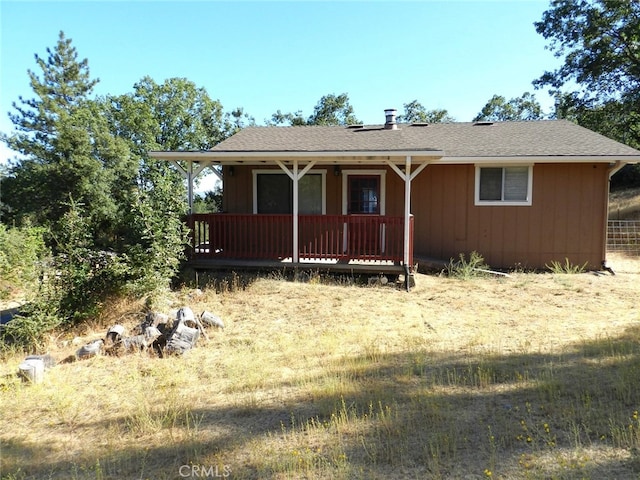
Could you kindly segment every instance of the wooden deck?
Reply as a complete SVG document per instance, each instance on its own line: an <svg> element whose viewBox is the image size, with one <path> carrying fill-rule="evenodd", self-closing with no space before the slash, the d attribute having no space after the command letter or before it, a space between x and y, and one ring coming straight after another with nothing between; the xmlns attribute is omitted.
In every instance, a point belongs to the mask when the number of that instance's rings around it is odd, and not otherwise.
<svg viewBox="0 0 640 480"><path fill-rule="evenodd" d="M229 270L233 269L260 270L304 269L328 272L362 274L405 274L405 267L400 264L389 262L363 261L335 261L305 260L294 263L291 258L277 260L223 259L194 258L188 261L188 266L198 270Z"/></svg>
<svg viewBox="0 0 640 480"><path fill-rule="evenodd" d="M293 215L211 214L193 214L187 219L192 232L192 244L188 255L190 267L201 270L218 269L280 269L299 268L333 272L342 272L372 274L406 274L406 267L413 268L413 218L410 219L409 263L404 265L404 218L375 215L299 215L298 220L298 259L294 262L293 247Z"/></svg>

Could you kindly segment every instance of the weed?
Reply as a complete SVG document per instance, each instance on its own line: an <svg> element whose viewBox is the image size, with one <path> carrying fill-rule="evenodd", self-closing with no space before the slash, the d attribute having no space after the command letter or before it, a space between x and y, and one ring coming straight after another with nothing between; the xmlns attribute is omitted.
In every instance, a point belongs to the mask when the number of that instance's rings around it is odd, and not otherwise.
<svg viewBox="0 0 640 480"><path fill-rule="evenodd" d="M465 280L484 275L489 268L489 266L485 264L484 258L478 252L474 251L469 255L469 259L467 260L464 253L460 253L457 261L451 258L445 269L447 276L460 279Z"/></svg>
<svg viewBox="0 0 640 480"><path fill-rule="evenodd" d="M575 274L584 273L588 265L588 261L581 265L573 264L566 257L564 263L555 260L550 263L552 264L545 264L546 268L550 270L553 274Z"/></svg>

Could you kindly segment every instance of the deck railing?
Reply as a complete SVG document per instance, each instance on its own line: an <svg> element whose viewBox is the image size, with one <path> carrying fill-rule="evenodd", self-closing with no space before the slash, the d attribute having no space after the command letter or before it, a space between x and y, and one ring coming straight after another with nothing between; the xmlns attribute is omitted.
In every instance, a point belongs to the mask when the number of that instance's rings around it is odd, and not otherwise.
<svg viewBox="0 0 640 480"><path fill-rule="evenodd" d="M404 237L404 218L374 215L299 215L298 220L298 252L300 260L309 261L336 260L389 261L399 263L403 261ZM194 214L189 217L189 224L192 230L192 258L256 259L267 260L280 260L293 258L293 215L249 214ZM413 216L410 220L410 265L413 257Z"/></svg>

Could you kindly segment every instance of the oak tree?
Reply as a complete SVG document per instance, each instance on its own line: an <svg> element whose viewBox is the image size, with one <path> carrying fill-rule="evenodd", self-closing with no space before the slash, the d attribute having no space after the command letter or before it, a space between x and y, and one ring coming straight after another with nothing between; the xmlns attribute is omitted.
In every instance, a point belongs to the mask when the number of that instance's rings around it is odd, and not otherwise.
<svg viewBox="0 0 640 480"><path fill-rule="evenodd" d="M398 116L397 121L404 123L443 123L454 122L455 120L448 112L446 109L438 109L428 110L417 100L413 100L413 101L403 105L404 113Z"/></svg>
<svg viewBox="0 0 640 480"><path fill-rule="evenodd" d="M284 113L279 110L271 116L271 120L265 120L268 125L288 125L292 126L301 125L351 125L361 123L355 115L354 110L349 101L348 94L343 93L339 95L331 94L323 96L314 107L314 111L309 117L305 119L301 110L294 113Z"/></svg>
<svg viewBox="0 0 640 480"><path fill-rule="evenodd" d="M633 0L553 0L549 10L545 11L540 22L535 23L536 31L549 41L548 48L564 62L558 69L546 72L533 83L538 88L548 87L557 100L557 116L569 118L612 138L638 148L640 144L640 2Z"/></svg>
<svg viewBox="0 0 640 480"><path fill-rule="evenodd" d="M474 117L473 121L517 121L538 120L544 118L541 105L535 98L535 95L525 92L521 97L517 97L507 100L503 96L495 95L489 100L478 114Z"/></svg>

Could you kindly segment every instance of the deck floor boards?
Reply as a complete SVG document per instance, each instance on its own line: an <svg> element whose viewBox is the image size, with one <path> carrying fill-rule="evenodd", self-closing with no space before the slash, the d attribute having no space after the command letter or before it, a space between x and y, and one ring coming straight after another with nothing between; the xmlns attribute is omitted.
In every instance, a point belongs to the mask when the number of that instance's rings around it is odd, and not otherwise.
<svg viewBox="0 0 640 480"><path fill-rule="evenodd" d="M258 260L236 259L193 258L186 265L197 270L245 269L301 269L320 270L330 272L346 272L380 274L401 274L405 272L404 266L392 262L384 261L356 261L314 260L304 260L294 263L291 258L279 260Z"/></svg>

